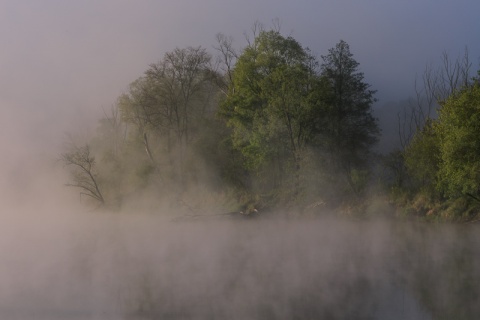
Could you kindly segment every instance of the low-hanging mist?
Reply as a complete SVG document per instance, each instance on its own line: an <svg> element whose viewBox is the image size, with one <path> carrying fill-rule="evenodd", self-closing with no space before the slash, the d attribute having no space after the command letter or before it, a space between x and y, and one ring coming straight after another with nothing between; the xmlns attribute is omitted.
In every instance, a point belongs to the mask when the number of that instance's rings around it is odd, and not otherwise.
<svg viewBox="0 0 480 320"><path fill-rule="evenodd" d="M460 315L466 320L479 313L478 304L480 281L479 237L477 227L436 226L382 221L356 222L330 218L316 219L221 219L174 222L157 216L140 214L108 214L71 212L18 212L4 222L5 230L0 237L1 254L0 285L0 318L5 319L316 319L447 319ZM42 219L33 220L24 218L32 214L42 215Z"/></svg>
<svg viewBox="0 0 480 320"><path fill-rule="evenodd" d="M85 205L85 197L61 185L69 180L59 161L54 160L13 134L16 128L12 125L5 130L1 140L14 141L23 156L19 161L7 153L1 163L9 169L2 175L2 231L0 238L0 319L306 319L472 319L479 313L480 263L478 226L472 224L456 225L432 225L377 220L348 220L337 217L323 204L314 207L312 215L262 210L255 219L239 214L219 214L226 206L211 207L217 200L210 189L186 191L175 198L167 205L161 206L163 199L175 194L175 189L166 195L147 187L123 202L119 210L108 211L106 206L101 210ZM383 217L389 216L385 205L373 210ZM208 209L203 212L190 209L203 208ZM171 205L184 203L180 209ZM156 178L165 172L154 172Z"/></svg>

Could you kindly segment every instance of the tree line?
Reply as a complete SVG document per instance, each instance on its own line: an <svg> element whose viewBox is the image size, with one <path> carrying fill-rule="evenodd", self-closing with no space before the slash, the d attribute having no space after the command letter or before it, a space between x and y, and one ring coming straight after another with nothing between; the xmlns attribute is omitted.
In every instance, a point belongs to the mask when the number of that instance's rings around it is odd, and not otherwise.
<svg viewBox="0 0 480 320"><path fill-rule="evenodd" d="M394 170L395 182L390 185L392 198L409 214L418 215L432 220L469 221L478 219L480 204L480 137L479 133L480 99L480 69L476 77L471 76L472 65L466 48L463 57L452 60L445 52L442 56L442 62L438 68L427 65L419 83L416 82L416 98L410 109L399 118L399 132L401 148L389 155L388 162Z"/></svg>
<svg viewBox="0 0 480 320"><path fill-rule="evenodd" d="M359 205L376 179L380 157L372 151L380 135L378 121L373 115L372 107L375 101L375 92L367 82L347 43L341 40L324 55L318 58L291 36L285 36L275 29L254 28L254 36L242 50L236 50L232 39L222 34L217 35L214 56L202 47L177 48L166 53L160 61L149 66L142 76L135 80L100 121L96 134L85 144L72 143L61 157L72 173L72 186L79 188L85 199L111 207L120 207L127 203L144 203L158 209L159 203L182 212L197 212L283 208L303 212L322 206L331 209ZM477 86L467 86L457 89L444 103L437 120L427 119L398 154L407 177L401 179L409 184L383 182L385 190L420 190L429 184L422 180L435 180L435 185L444 186L443 193L452 192L471 168L464 168L455 173L437 165L428 168L445 174L455 180L422 177L428 170L420 169L421 175L416 173L422 162L415 158L431 151L433 158L425 158L426 163L438 158L439 147L429 144L431 131L437 132L443 123L442 135L435 133L434 141L444 141L445 155L451 154L451 159L460 160L456 148L471 148L472 153L480 154L473 144L479 138L468 136L471 141L462 146L454 139L464 139L448 131L453 125L447 119L448 110L466 104L468 92L477 92ZM471 178L468 187L460 190L474 199L480 197L476 178ZM469 161L474 166L478 165L472 154L465 154L463 161ZM465 115L475 127L473 106Z"/></svg>

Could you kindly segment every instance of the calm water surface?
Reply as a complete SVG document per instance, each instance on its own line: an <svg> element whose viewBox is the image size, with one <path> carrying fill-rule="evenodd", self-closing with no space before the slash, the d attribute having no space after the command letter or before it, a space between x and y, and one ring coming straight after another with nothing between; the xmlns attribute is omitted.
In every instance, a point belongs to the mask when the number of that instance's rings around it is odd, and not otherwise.
<svg viewBox="0 0 480 320"><path fill-rule="evenodd" d="M53 225L17 224L13 230L0 237L0 319L476 319L480 317L480 229L474 225L436 225L382 222L357 222L333 220L274 220L167 222L149 217L110 218Z"/></svg>

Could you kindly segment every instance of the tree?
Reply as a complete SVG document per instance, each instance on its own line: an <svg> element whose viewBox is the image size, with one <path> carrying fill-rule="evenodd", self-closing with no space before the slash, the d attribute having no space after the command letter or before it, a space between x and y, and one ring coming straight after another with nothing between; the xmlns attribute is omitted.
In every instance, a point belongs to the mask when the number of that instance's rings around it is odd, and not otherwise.
<svg viewBox="0 0 480 320"><path fill-rule="evenodd" d="M417 132L421 131L428 121L436 117L436 111L444 101L458 90L468 86L472 83L471 74L471 61L470 63L468 48L465 48L463 56L452 60L446 52L443 52L440 66L434 67L430 64L426 65L420 80L415 79L415 98L411 100L409 106L404 108L402 112L398 114L398 120L399 128L398 133L402 150L404 150Z"/></svg>
<svg viewBox="0 0 480 320"><path fill-rule="evenodd" d="M213 47L219 52L219 56L217 57L217 61L220 65L223 72L223 77L218 77L218 86L225 96L228 94L228 89L231 85L233 81L233 70L235 63L239 56L233 46L233 37L228 37L221 33L216 34L217 45L218 46Z"/></svg>
<svg viewBox="0 0 480 320"><path fill-rule="evenodd" d="M445 131L443 120L439 121L438 116L448 101L454 99L463 89L471 86L473 82L471 75L471 64L467 47L462 56L452 59L445 51L441 57L441 62L437 67L430 64L426 65L420 79L415 79L415 96L403 109L398 115L398 134L401 148L396 153L404 163L407 169L402 180L408 182L401 186L406 193L412 196L417 203L421 200L427 200L437 202L445 200L446 194L452 197L453 193L459 194L459 190L446 192L450 185L445 179L444 173L440 173L441 168L444 167L442 144L442 135L440 131Z"/></svg>
<svg viewBox="0 0 480 320"><path fill-rule="evenodd" d="M194 124L196 120L201 119L207 110L209 100L212 98L213 88L212 82L214 75L211 66L211 56L201 47L194 48L190 47L184 49L175 49L174 51L166 53L163 60L156 64L152 64L146 72L146 76L153 84L157 98L155 105L150 107L147 113L149 121L153 126L162 128L173 131L176 137L176 142L185 146L189 144L192 137L192 133L195 129Z"/></svg>
<svg viewBox="0 0 480 320"><path fill-rule="evenodd" d="M66 185L78 188L81 190L80 194L94 199L102 204L106 203L99 187L97 174L95 171L95 157L91 155L89 145L87 144L81 147L77 147L72 142L71 151L61 154L61 159L64 164L71 167L71 174L73 182Z"/></svg>
<svg viewBox="0 0 480 320"><path fill-rule="evenodd" d="M136 130L135 134L140 138L143 144L145 152L153 165L156 166L156 161L152 151L148 136L155 128L151 110L155 108L158 102L155 93L155 89L152 82L147 78L141 77L130 84L128 93L122 94L118 99L117 105L120 111L122 120L128 124L132 124Z"/></svg>
<svg viewBox="0 0 480 320"><path fill-rule="evenodd" d="M412 192L419 192L433 199L437 194L436 186L437 184L437 174L440 162L439 137L436 128L436 124L434 120L429 120L420 131L417 132L403 152L405 164L408 173L411 178L410 184L406 185Z"/></svg>
<svg viewBox="0 0 480 320"><path fill-rule="evenodd" d="M104 111L104 117L100 119L99 127L97 130L99 140L101 140L107 143L107 146L104 147L109 155L113 158L118 158L122 148L125 143L126 135L128 127L127 127L126 123L121 120L120 115L119 109L117 105L113 105L110 110L110 114Z"/></svg>
<svg viewBox="0 0 480 320"><path fill-rule="evenodd" d="M268 187L278 188L286 179L285 171L292 167L295 173L300 169L302 151L312 137L313 120L311 106L308 100L314 88L315 72L315 59L292 37L284 37L277 31L260 31L254 41L247 46L239 57L233 70L229 89L220 112L232 129L233 145L243 154L245 167L259 175L261 171ZM298 187L298 174L296 174L296 187Z"/></svg>
<svg viewBox="0 0 480 320"><path fill-rule="evenodd" d="M470 82L465 82L461 88L451 87L450 96L439 102L438 118L428 120L421 130L417 132L406 148L404 153L409 175L413 178L413 185L410 185L415 193L415 199L417 195L426 195L437 204L441 204L448 211L449 206L455 207L460 199L464 204L468 204L463 197L468 196L478 201L480 197L480 140L478 136L480 117L480 85L477 80ZM463 214L469 210L465 207L458 213Z"/></svg>
<svg viewBox="0 0 480 320"><path fill-rule="evenodd" d="M132 83L129 92L121 96L119 100L119 106L124 120L133 124L137 129L137 136L142 140L146 153L157 170L160 154L165 155L161 160L168 163L175 173L178 182L183 185L185 181L187 155L190 145L196 138L206 117L213 115L213 107L217 90L216 81L217 74L212 70L211 57L202 47L188 47L184 49L178 48L165 54L162 60L155 64L151 64L144 76ZM157 142L156 149L152 140Z"/></svg>
<svg viewBox="0 0 480 320"><path fill-rule="evenodd" d="M364 170L367 166L367 161L370 155L372 146L377 142L379 133L377 121L372 114L372 106L375 101L374 95L376 91L369 89L370 85L364 82L364 74L358 70L359 64L353 57L348 44L342 40L334 48L330 49L328 55L322 56L321 75L327 81L329 88L329 97L323 98L329 107L327 121L320 122L321 127L316 127L322 138L320 143L327 151L336 167L343 173L353 191L358 194L360 185L354 180L360 170Z"/></svg>
<svg viewBox="0 0 480 320"><path fill-rule="evenodd" d="M441 159L438 174L438 180L439 188L446 196L453 197L465 194L471 195L477 198L480 197L480 90L480 84L476 83L463 89L456 94L451 95L443 104L439 112L438 122L435 128L439 137L439 147L441 155Z"/></svg>

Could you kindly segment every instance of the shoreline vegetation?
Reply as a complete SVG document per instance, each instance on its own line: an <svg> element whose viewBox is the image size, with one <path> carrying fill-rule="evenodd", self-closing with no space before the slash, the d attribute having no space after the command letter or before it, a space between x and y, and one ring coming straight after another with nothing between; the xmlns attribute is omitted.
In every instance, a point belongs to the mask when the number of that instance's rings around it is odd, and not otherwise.
<svg viewBox="0 0 480 320"><path fill-rule="evenodd" d="M416 97L398 113L398 146L392 151L381 153L374 150L381 136L379 121L374 115L375 91L364 80L364 75L345 41L341 40L324 55L317 57L290 36L283 36L277 28L268 30L256 22L244 48L238 49L232 38L222 34L217 35L213 54L201 47L176 48L146 70L99 120L98 128L86 142L71 137L60 157L71 176L67 186L76 188L87 205L117 210L139 209L156 212L164 210L177 213L175 219L228 215L250 217L277 212L296 212L300 215L313 216L326 212L356 218L387 215L401 219L419 219L424 221L477 222L480 218L480 86L478 77L473 77L467 49L463 57L453 60L444 53L442 67L427 67L420 81L415 81Z"/></svg>

